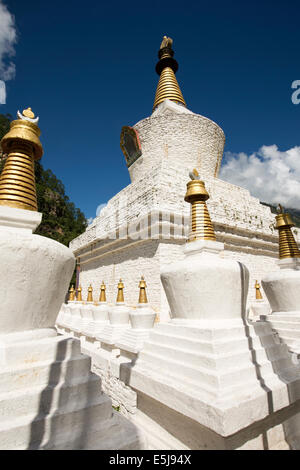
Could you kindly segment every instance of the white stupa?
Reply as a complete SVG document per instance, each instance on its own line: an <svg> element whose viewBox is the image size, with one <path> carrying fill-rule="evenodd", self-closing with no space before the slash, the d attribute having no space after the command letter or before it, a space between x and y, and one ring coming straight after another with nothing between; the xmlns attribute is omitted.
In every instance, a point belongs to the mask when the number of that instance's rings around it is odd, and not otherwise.
<svg viewBox="0 0 300 470"><path fill-rule="evenodd" d="M2 138L1 146L8 155L0 179L0 253L1 265L0 278L1 292L0 315L0 449L127 449L140 447L139 434L134 426L113 410L110 398L102 391L100 378L90 372L90 357L81 354L79 341L70 337L57 335L54 325L57 315L65 296L75 265L75 259L70 249L55 241L32 233L41 222L42 214L37 211L37 203L34 170L34 160L41 158L43 151L39 138L40 132L34 115L29 107L11 124L10 131Z"/></svg>
<svg viewBox="0 0 300 470"><path fill-rule="evenodd" d="M169 38L164 38L159 54L156 70L160 76L152 114L131 127L123 126L121 134L121 147L125 157L132 182L109 201L107 205L83 234L72 241L70 246L80 266L80 281L85 291L90 283L96 288L101 284L102 279L106 281L108 298L111 302L118 279L122 277L126 283L126 297L129 305L134 305L136 297L136 286L142 273L146 277L151 294L150 303L163 320L169 319L169 308L160 279L160 273L169 263L182 259L182 246L186 240L185 230L189 213L188 204L183 201L185 186L190 170L196 168L205 182L211 197L208 205L216 233L217 241L224 243L225 249L223 256L245 263L249 268L251 285L271 271L278 269L276 264L278 236L274 229L274 218L269 208L263 205L245 189L220 180L218 176L222 158L225 139L223 130L213 121L188 109L175 76L178 67ZM248 304L255 298L255 289L251 289Z"/></svg>

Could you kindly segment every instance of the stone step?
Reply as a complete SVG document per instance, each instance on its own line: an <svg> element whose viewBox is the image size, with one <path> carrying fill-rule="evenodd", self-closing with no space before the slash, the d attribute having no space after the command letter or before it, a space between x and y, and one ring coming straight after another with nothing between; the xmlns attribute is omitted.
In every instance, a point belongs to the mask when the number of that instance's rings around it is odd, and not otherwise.
<svg viewBox="0 0 300 470"><path fill-rule="evenodd" d="M300 331L300 323L283 321L274 320L272 319L273 320L268 320L268 322L272 327L273 328L277 330L278 329L286 329L296 331Z"/></svg>
<svg viewBox="0 0 300 470"><path fill-rule="evenodd" d="M83 449L88 450L138 450L147 449L145 438L139 429L135 425L118 413L113 411L112 417L97 424L97 429L88 429L83 433L81 426L77 426L66 438L66 435L58 432L49 439L45 439L45 442L30 447L30 449L55 450L79 450Z"/></svg>
<svg viewBox="0 0 300 470"><path fill-rule="evenodd" d="M267 350L261 346L257 347L253 354L249 349L249 345L245 344L242 350L238 349L236 350L232 344L232 353L219 354L205 353L182 348L180 343L176 348L168 346L164 344L160 344L147 341L145 344L141 354L142 358L144 353L150 353L158 354L167 359L170 358L195 367L208 368L209 370L222 368L222 371L236 366L236 360L239 364L241 366L254 359L259 362L266 361L269 359L276 360L281 360L286 359L286 364L290 364L290 360L285 345L277 344L274 345Z"/></svg>
<svg viewBox="0 0 300 470"><path fill-rule="evenodd" d="M298 330L279 327L278 328L274 326L274 329L278 334L281 337L289 338L295 340L299 340L300 342L300 329Z"/></svg>
<svg viewBox="0 0 300 470"><path fill-rule="evenodd" d="M10 420L0 423L0 447L2 450L13 449L21 449L38 448L41 444L45 446L47 442L51 445L56 435L64 435L66 441L72 441L79 433L84 441L86 434L94 431L95 427L100 431L103 421L109 420L108 413L111 417L113 413L112 407L108 412L107 402L111 404L110 399L104 394L99 394L98 402L93 404L85 403L83 407L69 413L65 413L58 411L46 415L42 414L37 416L33 414L19 417L13 420Z"/></svg>
<svg viewBox="0 0 300 470"><path fill-rule="evenodd" d="M255 365L251 361L246 361L245 367L241 366L238 357L236 358L235 367L228 370L222 370L222 375L220 369L218 371L197 366L186 365L183 361L175 360L172 358L166 358L161 355L142 351L137 362L143 361L143 363L148 363L156 366L158 370L163 371L167 374L176 377L180 380L186 379L201 383L202 382L211 388L223 386L224 387L230 387L232 382L250 380L253 378L257 377L257 372L267 376L273 373L272 365L269 360L265 360Z"/></svg>
<svg viewBox="0 0 300 470"><path fill-rule="evenodd" d="M0 422L10 419L13 419L16 415L21 416L34 413L37 415L40 413L44 414L53 413L59 410L62 412L71 412L81 408L88 402L91 405L98 402L99 396L101 393L101 380L92 373L89 378L75 384L66 384L62 381L55 385L32 387L0 395ZM108 409L112 408L108 402Z"/></svg>
<svg viewBox="0 0 300 470"><path fill-rule="evenodd" d="M282 342L282 344L285 344L290 352L291 353L293 353L300 354L300 341L298 340L296 340L282 336L280 336L280 338ZM300 358L299 361L300 363Z"/></svg>
<svg viewBox="0 0 300 470"><path fill-rule="evenodd" d="M90 357L82 355L81 356L60 361L42 361L37 363L17 366L8 370L2 369L0 372L0 389L3 393L17 390L31 386L46 385L56 384L63 380L66 383L73 383L84 378L88 379L90 372Z"/></svg>
<svg viewBox="0 0 300 470"><path fill-rule="evenodd" d="M184 349L189 349L190 351L201 352L205 353L206 352L225 353L231 351L233 346L236 349L241 349L249 344L249 340L245 336L240 338L227 339L226 341L206 341L168 334L152 330L148 339L153 343L158 344L164 344L167 346L180 347ZM252 341L254 345L260 346L261 344L266 345L270 345L274 344L274 333L273 333L259 337L254 337Z"/></svg>
<svg viewBox="0 0 300 470"><path fill-rule="evenodd" d="M299 324L300 322L300 314L296 314L290 313L292 314L287 313L283 313L279 314L273 314L261 316L264 321L271 322L276 321L294 323Z"/></svg>
<svg viewBox="0 0 300 470"><path fill-rule="evenodd" d="M186 394L209 404L215 403L214 405L224 409L228 406L232 407L232 402L241 402L252 399L255 395L272 391L272 400L276 410L278 402L282 405L282 388L283 384L276 374L264 375L262 379L259 379L256 374L249 378L243 377L241 381L233 380L230 385L225 387L221 385L216 388L209 387L206 383L185 378L184 380L169 371L159 370L155 365L139 360L132 372L135 380L136 374L139 375L142 381L143 376L150 377L153 381L161 384L165 384L169 387L174 388L174 391ZM298 395L300 398L300 379L298 385L295 383L298 388ZM143 390L147 395L147 387Z"/></svg>
<svg viewBox="0 0 300 470"><path fill-rule="evenodd" d="M80 342L71 338L67 338L63 336L57 336L55 337L48 337L37 340L7 344L5 347L5 368L10 368L15 364L19 365L23 363L30 365L43 361L59 361L73 357L81 357Z"/></svg>
<svg viewBox="0 0 300 470"><path fill-rule="evenodd" d="M66 442L63 440L64 436L59 437L54 440L53 439L41 448L45 450L82 450L80 449L89 450L142 450L147 448L140 436L138 430L132 429L126 431L123 424L119 424L111 419L101 423L101 429L92 432L82 433L80 429L74 436L72 432L72 440Z"/></svg>
<svg viewBox="0 0 300 470"><path fill-rule="evenodd" d="M159 323L154 327L153 332L158 333L173 335L173 336L201 341L223 341L241 338L239 339L245 338L245 333L246 329L248 334L256 336L257 334L262 335L268 335L272 334L272 327L266 322L257 322L253 325L249 325L245 326L242 321L233 324L222 322L219 328L213 328L208 326L208 322L204 322L200 326L200 322L197 326L192 324L187 326L170 322L166 323Z"/></svg>

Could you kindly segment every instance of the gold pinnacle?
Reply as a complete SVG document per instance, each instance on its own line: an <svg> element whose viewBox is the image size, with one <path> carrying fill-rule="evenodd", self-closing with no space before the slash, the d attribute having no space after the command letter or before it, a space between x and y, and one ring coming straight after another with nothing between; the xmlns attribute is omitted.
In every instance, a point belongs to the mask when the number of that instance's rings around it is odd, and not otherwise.
<svg viewBox="0 0 300 470"><path fill-rule="evenodd" d="M106 302L106 287L104 282L103 280L100 288L100 293L99 302Z"/></svg>
<svg viewBox="0 0 300 470"><path fill-rule="evenodd" d="M256 299L261 299L263 298L260 290L260 285L256 279L255 285L256 293Z"/></svg>
<svg viewBox="0 0 300 470"><path fill-rule="evenodd" d="M88 291L87 302L93 302L93 289L91 285L88 287Z"/></svg>
<svg viewBox="0 0 300 470"><path fill-rule="evenodd" d="M290 258L300 258L300 252L291 229L295 225L292 220L290 214L285 213L281 205L279 205L279 213L276 217L276 224L275 228L279 231L279 259Z"/></svg>
<svg viewBox="0 0 300 470"><path fill-rule="evenodd" d="M81 303L82 299L82 289L81 285L80 285L77 291L77 301L80 301Z"/></svg>
<svg viewBox="0 0 300 470"><path fill-rule="evenodd" d="M191 203L190 227L189 231L188 242L199 240L209 240L216 241L214 230L206 204L206 200L209 200L209 195L206 189L203 181L196 179L187 182L187 190L184 201Z"/></svg>
<svg viewBox="0 0 300 470"><path fill-rule="evenodd" d="M159 57L159 61L156 66L156 71L160 76L159 81L156 92L153 110L161 103L167 99L168 99L186 106L186 104L181 91L178 83L176 79L175 74L178 68L177 61L173 58L174 52L172 49L173 42L171 38L164 36L158 55Z"/></svg>
<svg viewBox="0 0 300 470"><path fill-rule="evenodd" d="M146 288L147 286L143 276L142 275L141 280L139 283L139 290L140 288L139 295L139 301L137 301L141 304L142 303L148 303L146 291Z"/></svg>
<svg viewBox="0 0 300 470"><path fill-rule="evenodd" d="M75 293L74 286L72 285L69 291L69 299L67 300L71 301L74 301L75 299Z"/></svg>
<svg viewBox="0 0 300 470"><path fill-rule="evenodd" d="M18 119L11 122L10 127L10 131L2 138L1 145L3 152L8 154L3 170L0 177L0 205L8 206L18 208L34 211L38 210L37 204L34 169L34 160L40 159L43 153L43 149L39 138L40 134L40 130L36 123L31 122L25 119ZM23 110L23 116L28 117L34 115L29 107L28 110Z"/></svg>
<svg viewBox="0 0 300 470"><path fill-rule="evenodd" d="M116 302L118 303L119 302L124 302L124 295L123 288L124 290L124 285L122 281L122 279L121 278L118 284L118 291L117 298Z"/></svg>
<svg viewBox="0 0 300 470"><path fill-rule="evenodd" d="M23 116L27 117L31 119L34 119L35 118L35 114L32 111L31 107L28 108L22 111Z"/></svg>

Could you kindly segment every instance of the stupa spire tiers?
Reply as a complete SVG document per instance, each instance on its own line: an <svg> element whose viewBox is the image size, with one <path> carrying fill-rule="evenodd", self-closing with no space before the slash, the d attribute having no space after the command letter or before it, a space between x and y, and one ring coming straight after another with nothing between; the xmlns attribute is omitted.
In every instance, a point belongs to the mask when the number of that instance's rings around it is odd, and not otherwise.
<svg viewBox="0 0 300 470"><path fill-rule="evenodd" d="M255 286L254 286L256 290L256 298L257 300L261 300L263 298L260 290L260 285L256 279Z"/></svg>
<svg viewBox="0 0 300 470"><path fill-rule="evenodd" d="M124 291L123 293L124 287L124 282L123 284L122 280L121 278L118 284L118 292L116 302L119 303L123 303L124 301Z"/></svg>
<svg viewBox="0 0 300 470"><path fill-rule="evenodd" d="M8 206L33 211L38 211L35 185L34 160L38 160L42 157L43 149L39 138L40 134L40 130L37 124L38 121L30 107L22 112L18 112L18 119L11 122L10 131L2 138L1 145L4 153L8 154L5 165L0 177L0 205Z"/></svg>
<svg viewBox="0 0 300 470"><path fill-rule="evenodd" d="M216 239L214 230L207 207L206 202L209 198L209 195L205 187L204 182L200 180L197 170L194 169L190 174L191 180L187 184L187 191L185 197L185 201L191 203L190 229L189 230L188 242L199 240L207 240L216 241Z"/></svg>
<svg viewBox="0 0 300 470"><path fill-rule="evenodd" d="M289 213L284 213L283 207L279 204L277 209L278 213L276 217L276 224L275 228L279 231L279 259L290 258L300 258L300 252L291 229L295 225L293 222L291 217Z"/></svg>
<svg viewBox="0 0 300 470"><path fill-rule="evenodd" d="M75 290L73 285L72 285L69 291L69 299L67 300L71 301L74 301L75 299Z"/></svg>
<svg viewBox="0 0 300 470"><path fill-rule="evenodd" d="M140 288L139 295L139 300L138 302L139 304L146 303L144 304L148 303L147 295L146 292L146 288L147 286L143 276L142 275L139 285L139 290Z"/></svg>
<svg viewBox="0 0 300 470"><path fill-rule="evenodd" d="M88 291L87 302L93 302L93 289L91 285L88 287Z"/></svg>
<svg viewBox="0 0 300 470"><path fill-rule="evenodd" d="M160 49L158 53L159 60L156 66L156 72L160 77L156 92L153 110L154 111L157 106L164 101L168 99L184 106L186 106L186 104L181 91L175 75L178 69L178 65L177 61L173 58L174 54L172 47L173 42L171 38L164 36L163 40L161 44Z"/></svg>
<svg viewBox="0 0 300 470"><path fill-rule="evenodd" d="M78 302L82 302L82 289L81 285L80 285L77 291L77 300Z"/></svg>
<svg viewBox="0 0 300 470"><path fill-rule="evenodd" d="M100 293L99 302L106 302L106 286L104 282L103 280L100 288Z"/></svg>

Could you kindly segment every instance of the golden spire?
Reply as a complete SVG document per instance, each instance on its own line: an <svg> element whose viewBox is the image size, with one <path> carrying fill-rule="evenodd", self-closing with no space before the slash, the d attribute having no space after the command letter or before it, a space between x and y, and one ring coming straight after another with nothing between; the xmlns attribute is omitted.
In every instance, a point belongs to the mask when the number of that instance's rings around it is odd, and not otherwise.
<svg viewBox="0 0 300 470"><path fill-rule="evenodd" d="M148 303L146 291L146 288L147 286L143 276L142 275L139 285L140 292L139 293L139 300L138 302L139 304L144 303Z"/></svg>
<svg viewBox="0 0 300 470"><path fill-rule="evenodd" d="M104 282L103 280L100 288L100 293L99 302L106 302L106 287Z"/></svg>
<svg viewBox="0 0 300 470"><path fill-rule="evenodd" d="M34 211L38 211L37 204L34 168L34 160L40 159L43 153L43 149L39 138L40 134L40 130L37 124L38 119L31 110L30 107L22 113L18 112L19 119L12 121L10 125L10 130L2 139L1 144L3 152L8 154L3 170L0 177L0 205L8 206L18 208Z"/></svg>
<svg viewBox="0 0 300 470"><path fill-rule="evenodd" d="M256 279L255 286L254 286L256 290L256 299L263 299L260 289L260 285Z"/></svg>
<svg viewBox="0 0 300 470"><path fill-rule="evenodd" d="M276 224L275 228L279 231L279 259L288 258L296 258L300 257L300 252L291 229L295 225L293 222L291 217L288 213L284 213L282 206L279 204L277 209L278 213L276 217Z"/></svg>
<svg viewBox="0 0 300 470"><path fill-rule="evenodd" d="M177 81L175 75L178 69L178 65L177 61L173 58L174 54L172 47L173 42L171 38L164 37L160 49L158 53L159 60L156 66L156 71L160 77L156 92L153 110L161 103L167 99L171 100L177 103L181 103L182 105L186 106L186 104Z"/></svg>
<svg viewBox="0 0 300 470"><path fill-rule="evenodd" d="M191 203L191 210L190 225L188 241L189 242L197 240L209 240L216 241L214 230L205 201L209 199L209 195L206 190L204 182L199 179L197 169L190 173L192 180L187 183L187 190L184 201Z"/></svg>
<svg viewBox="0 0 300 470"><path fill-rule="evenodd" d="M93 302L93 289L91 285L88 287L88 291L87 302Z"/></svg>
<svg viewBox="0 0 300 470"><path fill-rule="evenodd" d="M118 284L118 291L117 298L116 302L118 303L119 302L124 302L124 292L123 294L124 285L122 281L122 279L121 278Z"/></svg>
<svg viewBox="0 0 300 470"><path fill-rule="evenodd" d="M71 301L74 301L75 299L75 293L74 286L72 285L69 291L69 299L67 300Z"/></svg>
<svg viewBox="0 0 300 470"><path fill-rule="evenodd" d="M80 285L77 291L77 301L80 301L81 303L82 299L82 289L81 285Z"/></svg>

